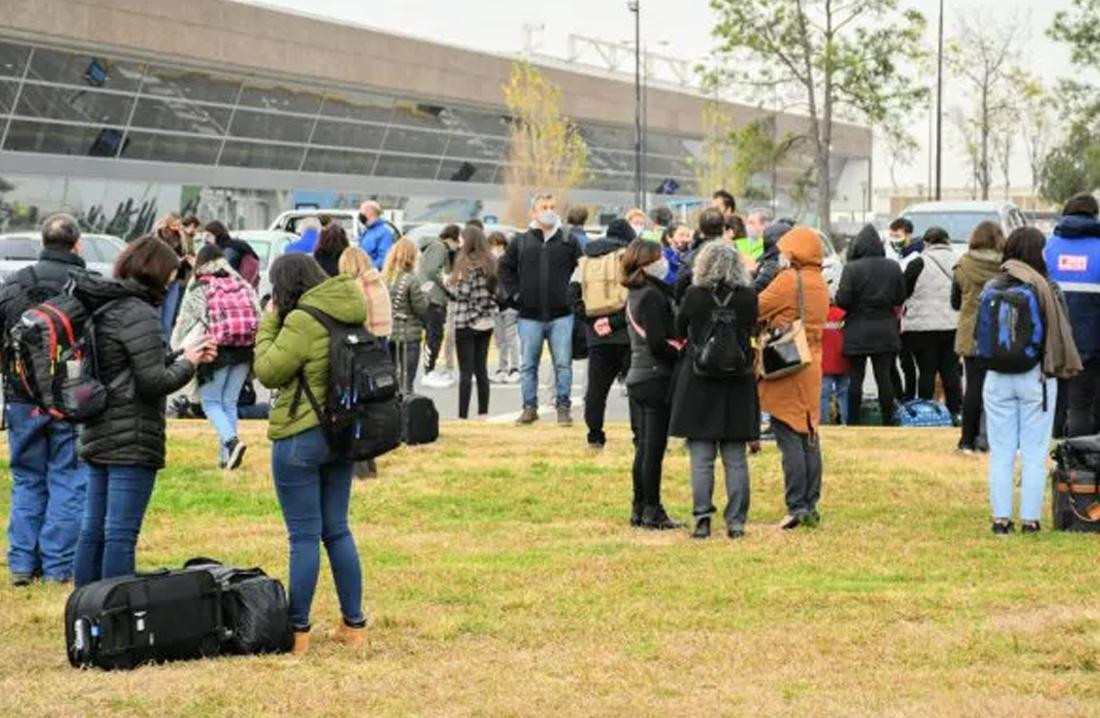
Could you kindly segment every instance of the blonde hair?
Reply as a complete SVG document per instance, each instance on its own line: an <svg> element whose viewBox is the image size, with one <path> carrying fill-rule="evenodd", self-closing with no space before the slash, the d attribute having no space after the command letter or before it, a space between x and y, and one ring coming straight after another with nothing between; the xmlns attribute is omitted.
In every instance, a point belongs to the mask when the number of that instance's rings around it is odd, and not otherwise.
<svg viewBox="0 0 1100 718"><path fill-rule="evenodd" d="M411 272L415 268L418 256L418 251L416 245L412 240L405 238L396 242L392 247L386 258L383 270L383 274L387 282L392 283L401 272Z"/></svg>
<svg viewBox="0 0 1100 718"><path fill-rule="evenodd" d="M629 222L636 217L640 217L644 221L648 220L646 213L642 210L638 208L634 208L627 211L625 215L625 219Z"/></svg>
<svg viewBox="0 0 1100 718"><path fill-rule="evenodd" d="M373 265L368 255L359 247L352 246L344 250L341 254L338 261L338 269L341 274L350 276L354 278L358 278L367 273Z"/></svg>

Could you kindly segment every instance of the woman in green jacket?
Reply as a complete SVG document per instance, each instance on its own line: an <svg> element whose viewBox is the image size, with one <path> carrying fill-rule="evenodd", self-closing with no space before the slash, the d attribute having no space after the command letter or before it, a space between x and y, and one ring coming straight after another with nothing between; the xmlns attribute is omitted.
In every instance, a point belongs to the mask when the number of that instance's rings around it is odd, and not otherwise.
<svg viewBox="0 0 1100 718"><path fill-rule="evenodd" d="M265 386L278 392L272 409L268 435L272 442L272 464L276 491L289 536L289 613L294 632L294 653L303 654L309 649L310 610L320 568L319 545L323 540L329 559L343 618L333 637L337 642L360 647L365 639L365 619L362 609L362 581L360 560L348 522L353 463L333 454L320 427L319 418L308 401L299 396L299 381L304 378L320 406L324 405L329 367L329 337L327 329L301 306L314 308L341 322L363 325L367 317L365 302L355 280L348 276L329 277L311 256L302 254L290 254L280 257L271 267L272 298L258 329L254 368L257 379Z"/></svg>

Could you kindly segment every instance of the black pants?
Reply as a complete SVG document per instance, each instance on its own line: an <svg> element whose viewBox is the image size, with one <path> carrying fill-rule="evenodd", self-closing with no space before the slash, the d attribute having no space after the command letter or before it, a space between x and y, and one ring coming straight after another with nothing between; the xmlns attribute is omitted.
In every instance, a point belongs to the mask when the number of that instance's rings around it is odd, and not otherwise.
<svg viewBox="0 0 1100 718"><path fill-rule="evenodd" d="M916 398L918 389L918 361L909 339L912 332L907 332L901 335L902 341L902 349L898 356L898 360L901 370L901 376L898 376L895 368L895 396L900 396L903 402Z"/></svg>
<svg viewBox="0 0 1100 718"><path fill-rule="evenodd" d="M490 388L487 365L488 352L492 336L492 330L478 331L468 328L462 328L455 331L455 341L459 371L459 419L467 419L471 396L473 379L476 375L478 392L478 415L488 414L489 408Z"/></svg>
<svg viewBox="0 0 1100 718"><path fill-rule="evenodd" d="M1095 407L1100 394L1100 357L1093 357L1084 363L1084 371L1068 380L1067 391L1068 395L1066 435L1070 437L1089 435L1096 432Z"/></svg>
<svg viewBox="0 0 1100 718"><path fill-rule="evenodd" d="M891 374L896 358L895 353L879 353L881 354L849 356L851 362L848 408L848 424L859 425L863 394L863 386L867 360L871 361L878 392L878 399L882 415L882 425L889 426L893 424L893 416L895 397Z"/></svg>
<svg viewBox="0 0 1100 718"><path fill-rule="evenodd" d="M815 512L821 495L822 475L822 461L819 436L815 434L802 434L773 417L772 424L777 444L782 456L782 465L784 473L785 498L788 514L799 517Z"/></svg>
<svg viewBox="0 0 1100 718"><path fill-rule="evenodd" d="M669 401L670 379L656 379L628 387L630 416L635 448L633 468L633 505L638 514L644 507L657 507L661 505L662 463L667 446L671 407Z"/></svg>
<svg viewBox="0 0 1100 718"><path fill-rule="evenodd" d="M417 340L406 342L390 342L390 351L391 357L402 381L402 391L412 394L419 363L421 350L421 342Z"/></svg>
<svg viewBox="0 0 1100 718"><path fill-rule="evenodd" d="M585 420L588 430L588 443L602 445L606 443L606 436L604 432L604 423L607 399L616 377L626 372L629 368L631 352L629 344L590 345L589 350L587 374L587 386L585 396Z"/></svg>
<svg viewBox="0 0 1100 718"><path fill-rule="evenodd" d="M983 400L982 395L986 373L986 369L982 368L974 357L965 357L964 361L965 375L965 392L963 402L960 447L971 449L975 448L977 439L980 434Z"/></svg>
<svg viewBox="0 0 1100 718"><path fill-rule="evenodd" d="M445 305L430 304L425 322L428 357L426 367L426 373L434 371L441 349L444 337L447 309Z"/></svg>
<svg viewBox="0 0 1100 718"><path fill-rule="evenodd" d="M958 358L954 351L955 330L946 331L924 331L906 332L906 337L919 368L918 395L920 399L931 400L935 392L935 378L939 374L943 386L946 406L953 416L958 415L962 408L962 390Z"/></svg>

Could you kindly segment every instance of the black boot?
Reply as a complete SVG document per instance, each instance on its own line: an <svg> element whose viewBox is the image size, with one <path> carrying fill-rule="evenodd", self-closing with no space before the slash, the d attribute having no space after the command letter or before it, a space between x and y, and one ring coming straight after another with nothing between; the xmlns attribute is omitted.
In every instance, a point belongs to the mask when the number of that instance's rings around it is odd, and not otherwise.
<svg viewBox="0 0 1100 718"><path fill-rule="evenodd" d="M640 504L635 503L633 506L630 521L631 527L641 527L642 523L642 516L643 510Z"/></svg>
<svg viewBox="0 0 1100 718"><path fill-rule="evenodd" d="M692 534L692 538L697 539L708 539L711 533L711 518L708 516L698 517L696 521L695 528Z"/></svg>
<svg viewBox="0 0 1100 718"><path fill-rule="evenodd" d="M672 520L662 506L658 505L645 507L642 514L641 527L650 530L672 530L684 527L684 523Z"/></svg>

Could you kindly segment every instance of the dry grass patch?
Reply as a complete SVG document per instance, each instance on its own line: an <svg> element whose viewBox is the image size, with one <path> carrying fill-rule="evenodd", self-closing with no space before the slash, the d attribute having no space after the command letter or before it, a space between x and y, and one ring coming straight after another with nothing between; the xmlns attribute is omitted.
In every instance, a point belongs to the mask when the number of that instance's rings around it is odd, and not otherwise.
<svg viewBox="0 0 1100 718"><path fill-rule="evenodd" d="M338 614L330 577L324 573L314 609L316 651L302 661L286 657L234 659L145 668L123 675L72 671L62 653L63 590L42 586L20 591L0 587L0 714L7 716L130 715L162 716L377 715L486 716L711 714L786 716L1095 715L1100 693L1100 631L1096 630L1095 537L1050 534L997 540L988 533L984 460L955 456L951 431L836 429L825 432L826 471L822 529L785 534L771 527L783 513L778 453L772 445L751 461L753 500L748 537L735 544L721 538L692 543L684 533L646 534L627 528L630 453L627 429L615 426L607 452L595 456L584 449L583 430L450 424L438 445L401 451L381 461L382 480L356 484L352 518L363 559L372 621L370 649L361 657L339 650L324 639ZM176 565L197 554L286 574L286 540L270 481L268 449L259 425L248 428L249 451L243 472L227 477L212 469L215 449L206 424L173 424L169 469L160 475L138 550L141 567ZM666 462L666 501L673 515L687 518L690 504L686 455L674 445ZM10 502L10 477L2 472L0 510Z"/></svg>

